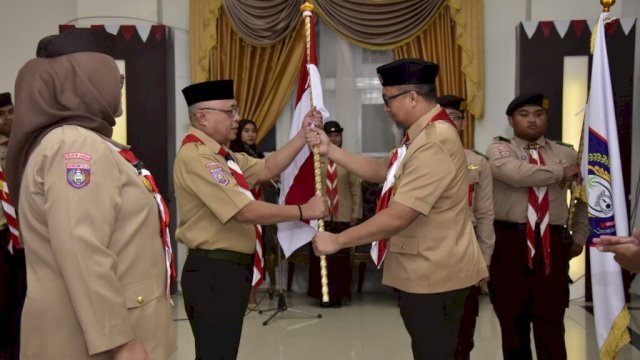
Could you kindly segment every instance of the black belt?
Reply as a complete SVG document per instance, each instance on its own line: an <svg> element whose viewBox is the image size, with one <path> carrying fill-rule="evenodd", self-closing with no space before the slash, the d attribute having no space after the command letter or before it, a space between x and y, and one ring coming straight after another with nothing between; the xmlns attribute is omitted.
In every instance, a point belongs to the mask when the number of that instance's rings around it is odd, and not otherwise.
<svg viewBox="0 0 640 360"><path fill-rule="evenodd" d="M502 229L511 229L526 230L526 223L518 223L496 220L495 219L494 223L496 226ZM565 229L565 225L552 225L554 224L550 225L550 229L557 230L561 230ZM541 224L537 223L536 228Z"/></svg>
<svg viewBox="0 0 640 360"><path fill-rule="evenodd" d="M193 255L202 257L230 262L244 265L253 263L253 255L241 253L233 251L221 249L210 250L200 249L189 249L189 255Z"/></svg>

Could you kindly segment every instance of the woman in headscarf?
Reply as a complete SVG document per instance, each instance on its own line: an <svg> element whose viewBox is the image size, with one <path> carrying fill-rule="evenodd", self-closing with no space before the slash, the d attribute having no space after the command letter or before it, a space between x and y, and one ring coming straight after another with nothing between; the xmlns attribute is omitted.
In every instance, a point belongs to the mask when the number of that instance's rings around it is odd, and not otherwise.
<svg viewBox="0 0 640 360"><path fill-rule="evenodd" d="M83 48L75 33L54 38L49 49L38 55L56 57L32 59L23 66L17 77L15 118L8 153L7 170L9 190L17 206L27 261L28 290L22 317L21 359L167 359L176 349L168 285L172 268L170 248L166 248L168 238L166 208L151 177L128 149L110 139L116 116L121 113L121 75L112 57L94 51L95 44L113 42L105 31L98 34L87 31L78 35L91 46ZM70 39L79 49L67 48Z"/></svg>

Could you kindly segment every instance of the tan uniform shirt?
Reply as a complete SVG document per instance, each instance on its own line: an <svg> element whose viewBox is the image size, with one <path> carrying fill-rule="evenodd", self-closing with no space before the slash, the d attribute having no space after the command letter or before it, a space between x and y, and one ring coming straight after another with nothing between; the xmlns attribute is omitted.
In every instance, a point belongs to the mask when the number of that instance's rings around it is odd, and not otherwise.
<svg viewBox="0 0 640 360"><path fill-rule="evenodd" d="M362 200L361 179L353 173L349 173L346 169L336 164L338 195L338 215L333 220L339 222L349 222L353 219L362 219ZM323 194L326 194L326 171L328 164L328 159L322 158L322 174ZM329 215L325 220L332 220Z"/></svg>
<svg viewBox="0 0 640 360"><path fill-rule="evenodd" d="M256 246L254 225L235 221L232 217L252 200L240 190L223 156L219 155L220 144L198 129L190 128L188 133L196 136L205 143L187 143L179 149L174 165L174 180L178 209L179 224L176 233L176 239L191 249L204 249L208 250L223 249L253 255ZM254 186L264 168L264 160L252 158L245 153L230 153L242 171L250 187Z"/></svg>
<svg viewBox="0 0 640 360"><path fill-rule="evenodd" d="M21 356L22 360L65 359L112 359L111 349L134 339L142 342L152 359L166 359L177 349L171 305L165 289L165 261L156 202L132 166L108 146L101 136L78 126L68 125L54 129L43 138L30 157L23 176L19 210L22 237L26 251L28 288L22 317ZM78 168L85 174L75 173Z"/></svg>
<svg viewBox="0 0 640 360"><path fill-rule="evenodd" d="M549 220L551 225L566 225L568 217L567 192L570 184L563 181L563 168L568 165L577 163L577 152L571 147L554 142L541 137L535 142L540 146L539 151L545 162L544 166L529 163L529 151L527 147L529 143L525 140L516 137L512 139L496 138L487 150L487 154L493 178L495 220L506 221L516 223L525 223L527 219L528 197L529 187L546 186L549 196ZM573 238L576 243L585 244L587 236L587 213L585 204L581 203L574 214Z"/></svg>
<svg viewBox="0 0 640 360"><path fill-rule="evenodd" d="M442 109L438 106L422 117L408 129L410 143L406 153L395 174L394 192L391 201L398 202L419 212L418 217L408 226L390 239L384 265L383 284L411 293L435 293L460 289L473 285L489 274L476 240L468 209L468 175L466 159L457 130L450 123L439 121L426 125Z"/></svg>
<svg viewBox="0 0 640 360"><path fill-rule="evenodd" d="M6 159L8 143L9 139L5 136L0 134L0 171L4 171L6 163ZM0 229L4 229L7 225L7 222L3 211L0 207ZM2 189L4 184L0 183L0 190Z"/></svg>
<svg viewBox="0 0 640 360"><path fill-rule="evenodd" d="M470 208L472 220L475 229L475 233L485 262L489 265L493 251L495 240L495 233L493 225L494 217L492 178L488 163L484 156L480 155L474 151L465 149L465 153L467 161L469 173L469 184L473 189Z"/></svg>

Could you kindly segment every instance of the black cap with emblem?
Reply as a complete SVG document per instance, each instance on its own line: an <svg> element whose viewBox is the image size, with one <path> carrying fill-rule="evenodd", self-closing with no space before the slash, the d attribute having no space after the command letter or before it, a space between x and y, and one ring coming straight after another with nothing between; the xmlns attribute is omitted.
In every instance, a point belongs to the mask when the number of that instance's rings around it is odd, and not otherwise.
<svg viewBox="0 0 640 360"><path fill-rule="evenodd" d="M413 58L403 58L378 67L377 72L381 83L383 87L389 86L406 85L426 84L430 85L435 83L439 68L437 64L425 61L421 59Z"/></svg>
<svg viewBox="0 0 640 360"><path fill-rule="evenodd" d="M464 98L458 96L452 95L444 95L437 98L436 101L440 106L444 108L456 110L462 112L466 111L466 102Z"/></svg>
<svg viewBox="0 0 640 360"><path fill-rule="evenodd" d="M325 133L331 133L335 132L342 133L344 129L341 126L337 121L327 121L324 125L324 129Z"/></svg>
<svg viewBox="0 0 640 360"><path fill-rule="evenodd" d="M511 101L506 110L506 116L512 116L514 112L523 107L528 105L539 106L548 111L549 105L549 101L543 94L539 93L530 93L524 94L518 96Z"/></svg>
<svg viewBox="0 0 640 360"><path fill-rule="evenodd" d="M181 90L188 106L201 102L215 100L221 100L234 99L233 84L233 80L217 80L213 81L207 81L194 84L188 86Z"/></svg>
<svg viewBox="0 0 640 360"><path fill-rule="evenodd" d="M13 105L12 100L11 93L7 92L3 93L0 93L0 107L4 107L6 106Z"/></svg>
<svg viewBox="0 0 640 360"><path fill-rule="evenodd" d="M104 30L89 28L73 28L56 35L51 35L44 38L39 41L36 52L36 56L42 58L49 58L76 53L81 52L95 52L114 57L115 41L116 37L112 34Z"/></svg>

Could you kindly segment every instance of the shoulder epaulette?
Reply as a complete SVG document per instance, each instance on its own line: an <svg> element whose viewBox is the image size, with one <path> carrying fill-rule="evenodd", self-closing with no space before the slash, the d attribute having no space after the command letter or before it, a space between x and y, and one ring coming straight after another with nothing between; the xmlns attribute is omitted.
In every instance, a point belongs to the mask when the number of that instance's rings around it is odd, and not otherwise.
<svg viewBox="0 0 640 360"><path fill-rule="evenodd" d="M509 143L511 142L511 140L502 136L497 136L492 139L495 141L499 141Z"/></svg>
<svg viewBox="0 0 640 360"><path fill-rule="evenodd" d="M478 151L474 149L473 152L480 156L484 157L485 159L489 160L489 159L486 155L481 152Z"/></svg>
<svg viewBox="0 0 640 360"><path fill-rule="evenodd" d="M562 145L568 147L572 149L574 149L574 146L572 144L566 143L559 141L555 141L557 144Z"/></svg>

